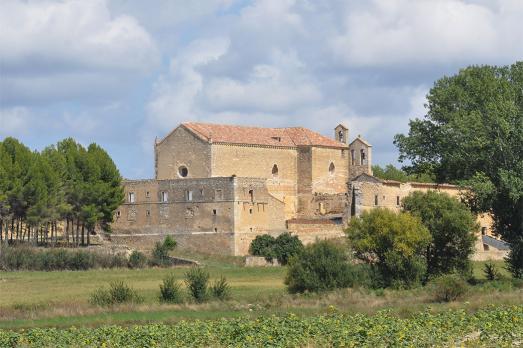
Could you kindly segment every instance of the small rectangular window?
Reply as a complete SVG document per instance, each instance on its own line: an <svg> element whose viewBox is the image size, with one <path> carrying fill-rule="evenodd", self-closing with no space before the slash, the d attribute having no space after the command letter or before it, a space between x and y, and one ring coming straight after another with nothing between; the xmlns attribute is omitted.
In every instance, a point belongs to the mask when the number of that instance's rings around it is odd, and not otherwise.
<svg viewBox="0 0 523 348"><path fill-rule="evenodd" d="M250 200L252 203L254 200L254 195L253 190L250 190L248 191Z"/></svg>
<svg viewBox="0 0 523 348"><path fill-rule="evenodd" d="M217 210L215 209L213 209L213 215L217 215Z"/></svg>
<svg viewBox="0 0 523 348"><path fill-rule="evenodd" d="M375 195L374 200L374 205L377 206L378 204L378 195Z"/></svg>
<svg viewBox="0 0 523 348"><path fill-rule="evenodd" d="M351 165L355 165L355 151L353 150L351 150Z"/></svg>
<svg viewBox="0 0 523 348"><path fill-rule="evenodd" d="M120 217L121 216L121 212L119 211L117 211L116 214L117 217Z"/></svg>
<svg viewBox="0 0 523 348"><path fill-rule="evenodd" d="M360 152L360 159L361 163L359 164L364 165L365 163L365 150L361 149Z"/></svg>
<svg viewBox="0 0 523 348"><path fill-rule="evenodd" d="M481 233L482 235L486 235L487 233L487 227L482 227L481 229Z"/></svg>
<svg viewBox="0 0 523 348"><path fill-rule="evenodd" d="M249 214L252 214L253 212L252 208L249 209Z"/></svg>
<svg viewBox="0 0 523 348"><path fill-rule="evenodd" d="M188 201L192 201L193 197L193 191L188 191L190 190L186 191L186 200Z"/></svg>
<svg viewBox="0 0 523 348"><path fill-rule="evenodd" d="M161 194L161 202L167 202L168 200L168 193L166 191L162 191Z"/></svg>
<svg viewBox="0 0 523 348"><path fill-rule="evenodd" d="M399 206L400 204L400 196L397 196L396 199L396 205Z"/></svg>
<svg viewBox="0 0 523 348"><path fill-rule="evenodd" d="M134 203L135 201L135 193L133 192L129 192L128 197L129 203Z"/></svg>
<svg viewBox="0 0 523 348"><path fill-rule="evenodd" d="M150 197L150 193L148 190L146 193L146 198L149 198Z"/></svg>
<svg viewBox="0 0 523 348"><path fill-rule="evenodd" d="M146 210L146 216L149 217L150 215L150 210Z"/></svg>
<svg viewBox="0 0 523 348"><path fill-rule="evenodd" d="M214 228L214 232L218 232L218 229L216 228Z"/></svg>

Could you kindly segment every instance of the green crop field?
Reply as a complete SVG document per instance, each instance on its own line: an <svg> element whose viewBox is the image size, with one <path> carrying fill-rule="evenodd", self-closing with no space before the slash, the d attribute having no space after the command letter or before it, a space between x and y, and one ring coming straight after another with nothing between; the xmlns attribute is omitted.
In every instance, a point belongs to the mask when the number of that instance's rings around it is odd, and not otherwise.
<svg viewBox="0 0 523 348"><path fill-rule="evenodd" d="M182 321L172 325L158 324L125 327L117 326L104 326L95 328L35 329L19 332L0 330L0 346L5 347L51 347L60 346L83 347L223 347L235 346L264 347L321 347L325 346L348 347L406 346L417 347L450 346L478 346L511 347L523 344L523 306L504 307L492 307L469 314L462 310L449 310L439 313L432 313L429 309L406 319L393 316L385 310L371 316L361 314L349 315L339 314L333 307L330 314L302 317L291 314L284 316L266 316L253 319L245 318L202 321Z"/></svg>

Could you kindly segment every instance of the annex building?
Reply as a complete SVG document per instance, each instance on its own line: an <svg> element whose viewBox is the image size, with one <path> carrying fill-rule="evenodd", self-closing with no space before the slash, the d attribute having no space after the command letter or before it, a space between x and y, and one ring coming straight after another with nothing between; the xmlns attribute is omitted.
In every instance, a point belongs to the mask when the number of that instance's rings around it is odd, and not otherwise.
<svg viewBox="0 0 523 348"><path fill-rule="evenodd" d="M349 219L367 209L378 207L400 209L400 200L414 190L439 190L458 196L460 188L450 185L410 183L405 184L377 179L371 175L372 146L359 136L349 143L349 129L341 124L335 127L333 139L303 127L281 128L264 128L189 122L181 124L162 139L155 141L155 179L124 181L125 201L116 213L112 227L116 238L150 241L159 239L168 234L173 235L181 247L205 252L238 255L247 255L250 242L258 235L266 233L276 235L288 231L298 236L305 244L319 239L343 237L343 229ZM480 216L479 220L484 237L478 236L478 252L487 252L491 255L500 250L489 250L490 222L489 216Z"/></svg>

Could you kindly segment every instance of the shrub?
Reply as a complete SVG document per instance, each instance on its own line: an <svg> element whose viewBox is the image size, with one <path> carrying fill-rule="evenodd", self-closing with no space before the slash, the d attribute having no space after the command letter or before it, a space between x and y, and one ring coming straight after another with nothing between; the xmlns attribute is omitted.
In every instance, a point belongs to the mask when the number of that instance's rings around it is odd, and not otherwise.
<svg viewBox="0 0 523 348"><path fill-rule="evenodd" d="M169 303L183 303L183 296L180 284L176 280L176 279L173 273L164 278L162 284L160 284L160 302Z"/></svg>
<svg viewBox="0 0 523 348"><path fill-rule="evenodd" d="M135 250L130 255L128 264L129 268L137 269L138 268L144 268L147 262L147 258L145 254L139 251Z"/></svg>
<svg viewBox="0 0 523 348"><path fill-rule="evenodd" d="M151 264L155 266L168 266L173 264L169 256L169 252L175 249L177 243L171 236L166 236L163 242L157 242L152 252L152 257Z"/></svg>
<svg viewBox="0 0 523 348"><path fill-rule="evenodd" d="M359 259L370 265L374 270L378 287L412 287L420 283L426 273L426 262L424 253L431 240L430 232L422 224L420 218L413 216L408 213L395 213L386 209L375 209L368 212L364 212L361 217L352 219L346 233L355 254Z"/></svg>
<svg viewBox="0 0 523 348"><path fill-rule="evenodd" d="M320 241L313 244L306 246L301 254L290 258L287 272L285 282L290 293L299 293L307 291L312 292L318 292L348 287L352 285L354 281L354 275L352 267L348 262L347 257L343 249L329 241Z"/></svg>
<svg viewBox="0 0 523 348"><path fill-rule="evenodd" d="M523 279L523 239L521 240L510 243L510 250L508 255L505 259L507 266L507 270L511 273L514 278L519 279Z"/></svg>
<svg viewBox="0 0 523 348"><path fill-rule="evenodd" d="M300 253L303 249L303 245L297 236L291 236L290 233L286 232L275 238L267 234L257 236L251 243L249 250L250 254L257 256L263 256L267 261L271 262L275 257L281 265L287 265L289 258Z"/></svg>
<svg viewBox="0 0 523 348"><path fill-rule="evenodd" d="M449 302L454 301L463 296L467 292L468 288L466 283L460 276L453 274L446 274L448 275L443 275L436 278L432 281L432 289L433 295L435 300L439 302Z"/></svg>
<svg viewBox="0 0 523 348"><path fill-rule="evenodd" d="M280 264L285 265L287 264L289 259L293 256L298 255L303 251L303 245L297 236L292 236L287 231L276 238L274 244L274 254Z"/></svg>
<svg viewBox="0 0 523 348"><path fill-rule="evenodd" d="M193 267L185 273L185 282L190 295L196 302L200 303L206 301L208 297L208 289L209 273L205 270L201 268L197 267Z"/></svg>
<svg viewBox="0 0 523 348"><path fill-rule="evenodd" d="M84 250L56 249L48 249L42 250L25 246L17 247L2 247L0 254L0 269L9 270L32 270L43 271L66 270L85 270L93 268L107 268L128 267L128 259L122 254L115 254L92 252Z"/></svg>
<svg viewBox="0 0 523 348"><path fill-rule="evenodd" d="M492 262L489 262L485 263L483 271L485 276L487 280L492 281L499 279L500 279L500 273Z"/></svg>
<svg viewBox="0 0 523 348"><path fill-rule="evenodd" d="M259 235L251 242L249 250L249 254L256 256L261 256L265 257L267 261L271 262L274 257L274 250L275 238L267 234Z"/></svg>
<svg viewBox="0 0 523 348"><path fill-rule="evenodd" d="M475 218L469 208L455 198L445 193L433 191L419 192L412 193L403 199L403 206L404 210L421 218L423 224L431 234L432 240L426 249L427 271L429 277L431 276L455 272L470 273L470 257L474 252L474 244L476 239L474 233L478 228Z"/></svg>
<svg viewBox="0 0 523 348"><path fill-rule="evenodd" d="M221 276L220 278L214 281L210 288L212 296L217 299L221 300L225 300L230 298L230 288L224 276Z"/></svg>
<svg viewBox="0 0 523 348"><path fill-rule="evenodd" d="M130 303L139 303L143 302L143 297L137 294L136 291L123 282L121 281L115 281L110 284L108 289L102 288L95 290L91 295L89 301L91 304L101 306L108 306L117 304Z"/></svg>

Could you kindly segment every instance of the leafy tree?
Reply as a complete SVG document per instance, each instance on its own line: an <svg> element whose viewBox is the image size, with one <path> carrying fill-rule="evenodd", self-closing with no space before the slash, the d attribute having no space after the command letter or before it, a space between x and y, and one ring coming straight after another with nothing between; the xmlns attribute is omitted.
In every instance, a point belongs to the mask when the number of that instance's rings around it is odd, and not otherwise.
<svg viewBox="0 0 523 348"><path fill-rule="evenodd" d="M344 249L330 241L318 241L316 243L306 246L300 255L291 257L289 263L285 281L287 288L290 293L301 293L306 291L313 292L319 292L333 290L339 288L345 288L351 286L354 280L354 273Z"/></svg>
<svg viewBox="0 0 523 348"><path fill-rule="evenodd" d="M523 62L518 62L510 66L473 66L462 70L456 75L438 80L427 96L427 113L423 119L416 119L411 121L408 135L397 134L394 141L400 152L400 161L409 161L410 165L404 168L410 173L426 173L435 175L437 182L459 183L472 188L472 194L467 197L468 204L476 211L489 212L493 214L495 231L510 245L511 251L508 261L514 277L523 277L523 264L522 260L523 248Z"/></svg>
<svg viewBox="0 0 523 348"><path fill-rule="evenodd" d="M276 238L273 237L267 234L257 236L251 243L249 251L252 255L265 257L266 260L271 262L275 257L281 265L286 265L290 257L299 254L303 249L303 245L297 236L292 236L290 233L286 232L281 234Z"/></svg>
<svg viewBox="0 0 523 348"><path fill-rule="evenodd" d="M385 180L392 180L402 182L434 182L434 177L431 175L423 173L421 174L409 174L402 170L397 168L390 164L383 168L378 165L372 165L373 175L376 177Z"/></svg>
<svg viewBox="0 0 523 348"><path fill-rule="evenodd" d="M254 240L250 243L249 254L256 256L261 256L265 257L267 261L271 261L276 256L274 253L274 248L275 238L270 235L266 234L256 236Z"/></svg>
<svg viewBox="0 0 523 348"><path fill-rule="evenodd" d="M81 232L81 245L85 244L85 233L87 229L87 244L89 244L89 237L97 225L108 231L114 210L120 205L123 199L123 190L121 186L121 178L115 165L105 151L95 144L91 144L87 150L72 139L66 139L53 146L47 147L43 152L32 152L14 138L6 138L0 144L0 240L16 240L47 244L50 238L54 246L57 240L58 221L65 221L65 235L69 243L69 236L72 236L74 245L79 245ZM76 237L73 232L76 226Z"/></svg>
<svg viewBox="0 0 523 348"><path fill-rule="evenodd" d="M363 213L361 217L352 219L346 231L347 236L357 258L371 265L380 277L378 286L410 287L419 283L425 275L426 269L426 261L424 253L431 241L429 230L422 224L420 218L405 212L395 213L386 209L374 209Z"/></svg>
<svg viewBox="0 0 523 348"><path fill-rule="evenodd" d="M456 271L463 273L470 271L470 256L474 253L475 233L478 228L476 221L469 208L448 194L434 191L422 192L417 191L404 198L402 203L404 210L421 218L422 223L426 226L432 237L432 241L426 250L427 272L429 276L449 273Z"/></svg>
<svg viewBox="0 0 523 348"><path fill-rule="evenodd" d="M297 236L292 236L290 233L286 232L281 234L275 239L274 248L274 253L278 261L282 265L286 265L292 256L298 255L302 252L304 247L301 241Z"/></svg>

